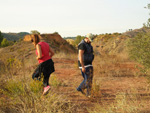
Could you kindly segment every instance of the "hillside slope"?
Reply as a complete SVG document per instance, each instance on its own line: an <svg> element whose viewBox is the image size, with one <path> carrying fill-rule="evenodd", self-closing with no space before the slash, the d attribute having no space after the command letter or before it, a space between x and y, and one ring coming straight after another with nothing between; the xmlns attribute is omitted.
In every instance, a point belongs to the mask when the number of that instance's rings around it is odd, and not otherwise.
<svg viewBox="0 0 150 113"><path fill-rule="evenodd" d="M45 42L49 43L49 45L53 48L55 52L60 52L60 51L69 53L73 53L77 50L65 40L58 34L42 34L40 35L41 41L45 41ZM24 41L30 42L31 39L33 35L27 35L24 37Z"/></svg>
<svg viewBox="0 0 150 113"><path fill-rule="evenodd" d="M127 43L128 45L128 41L130 38L134 38L138 33L143 33L150 32L150 29L146 28L142 28L140 29L136 29L131 31L127 31L127 32L121 34L121 33L105 34L101 34L99 35L95 38L93 43L92 43L95 49L95 52L97 53L104 54L115 55L119 55L123 56L121 55L128 57L128 48Z"/></svg>
<svg viewBox="0 0 150 113"><path fill-rule="evenodd" d="M70 47L59 35L46 34L42 35L41 39L49 43L56 53L53 58L55 65L55 71L50 78L50 82L51 90L46 96L42 96L43 87L41 87L42 81L33 81L31 76L33 72L36 67L37 59L36 61L35 49L30 40L31 36L29 34L28 38L25 38L26 41L17 42L15 45L0 49L1 56L0 59L0 87L0 112L9 113L20 113L24 112L27 113L31 112L36 113L36 112L40 113L44 112L47 113L51 112L70 113L105 113L109 112L122 113L149 113L150 111L149 105L150 101L150 88L145 77L144 78L136 67L137 63L115 57L110 56L112 55L103 56L95 55L95 58L93 62L94 72L92 94L91 98L88 98L84 95L76 91L76 89L83 79L80 71L77 65L77 54L69 54L74 52L69 51L69 49L63 49L63 47ZM125 35L119 34L115 34L111 35L107 34L108 35L99 36L99 40L92 42L92 43L97 49L102 48L104 52L111 54L113 54L110 52L119 53L114 51L121 46L126 39ZM118 45L114 46L115 50L111 48L113 44L110 42L114 42L115 40L119 40ZM60 50L60 54L56 52ZM2 71L4 66L5 71ZM104 50L110 50L111 51L104 51ZM103 42L99 42L100 39ZM60 45L62 48L60 49ZM65 53L65 55L62 54Z"/></svg>
<svg viewBox="0 0 150 113"><path fill-rule="evenodd" d="M16 62L16 61L21 63L23 62L25 63L25 67L29 67L33 64L36 64L37 62L35 58L36 58L35 49L33 45L30 40L30 39L32 35L27 35L24 37L24 41L16 42L16 44L4 48L0 48L0 50L1 56L0 61L5 63L8 62L8 63L11 62ZM42 34L41 37L41 41L45 41L45 42L49 43L50 46L54 51L56 53L62 52L60 53L64 54L71 54L76 53L76 49L71 46L67 41L62 38L61 37L61 36L57 34L58 35L54 34Z"/></svg>

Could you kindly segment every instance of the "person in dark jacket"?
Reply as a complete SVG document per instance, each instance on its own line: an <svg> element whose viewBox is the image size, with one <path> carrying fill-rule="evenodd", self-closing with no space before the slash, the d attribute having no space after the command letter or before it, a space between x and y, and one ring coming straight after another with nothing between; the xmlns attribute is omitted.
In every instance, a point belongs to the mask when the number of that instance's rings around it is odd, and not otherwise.
<svg viewBox="0 0 150 113"><path fill-rule="evenodd" d="M33 79L37 78L35 79L37 79L41 76L42 72L44 76L43 81L44 88L43 95L47 94L50 89L49 80L50 74L54 72L55 71L54 67L54 63L52 59L52 57L54 54L53 50L51 48L48 43L44 42L40 42L40 38L39 35L35 34L32 38L31 41L36 49L36 55L37 55L36 59L38 60L39 64L39 65L34 72L32 76Z"/></svg>
<svg viewBox="0 0 150 113"><path fill-rule="evenodd" d="M78 59L79 69L81 69L81 73L84 79L81 83L77 89L77 91L79 91L84 94L85 94L84 89L88 89L87 90L86 96L89 97L91 96L92 81L93 77L93 67L92 63L94 59L93 48L91 44L93 36L91 33L90 34L86 34L88 35L78 44Z"/></svg>

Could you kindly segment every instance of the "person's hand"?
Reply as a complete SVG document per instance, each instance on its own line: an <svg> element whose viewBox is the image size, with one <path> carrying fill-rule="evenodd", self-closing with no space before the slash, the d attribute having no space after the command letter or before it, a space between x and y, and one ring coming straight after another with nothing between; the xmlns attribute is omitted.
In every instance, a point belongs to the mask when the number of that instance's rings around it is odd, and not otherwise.
<svg viewBox="0 0 150 113"><path fill-rule="evenodd" d="M82 72L85 73L85 67L82 67Z"/></svg>
<svg viewBox="0 0 150 113"><path fill-rule="evenodd" d="M40 59L37 55L36 59L39 60Z"/></svg>

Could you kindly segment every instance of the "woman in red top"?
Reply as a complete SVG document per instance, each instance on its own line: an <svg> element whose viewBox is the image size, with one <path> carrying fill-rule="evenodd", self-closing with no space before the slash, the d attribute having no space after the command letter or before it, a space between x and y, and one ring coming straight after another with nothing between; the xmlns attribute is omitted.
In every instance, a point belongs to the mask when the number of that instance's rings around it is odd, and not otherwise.
<svg viewBox="0 0 150 113"><path fill-rule="evenodd" d="M41 77L41 73L43 73L44 76L43 81L44 88L43 95L47 94L50 88L49 84L49 80L50 74L54 72L55 71L54 67L54 63L51 58L52 58L52 57L54 54L53 50L50 47L48 43L44 42L40 42L40 39L38 35L36 33L31 40L31 41L36 49L36 55L37 55L36 59L38 60L39 64L39 65L34 72L32 76L33 80L35 78L39 79L37 78Z"/></svg>

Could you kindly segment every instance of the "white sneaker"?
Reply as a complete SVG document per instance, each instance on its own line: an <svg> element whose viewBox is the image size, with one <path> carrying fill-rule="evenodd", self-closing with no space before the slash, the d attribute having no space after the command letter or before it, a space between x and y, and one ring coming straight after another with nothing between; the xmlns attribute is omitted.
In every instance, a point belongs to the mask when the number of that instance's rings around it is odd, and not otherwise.
<svg viewBox="0 0 150 113"><path fill-rule="evenodd" d="M50 89L50 88L49 84L47 87L44 87L43 95L47 94Z"/></svg>

